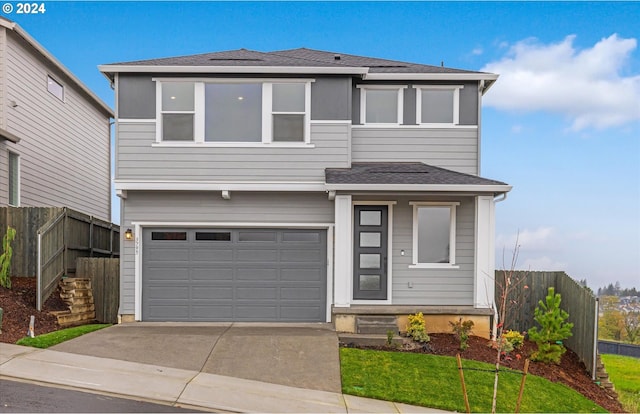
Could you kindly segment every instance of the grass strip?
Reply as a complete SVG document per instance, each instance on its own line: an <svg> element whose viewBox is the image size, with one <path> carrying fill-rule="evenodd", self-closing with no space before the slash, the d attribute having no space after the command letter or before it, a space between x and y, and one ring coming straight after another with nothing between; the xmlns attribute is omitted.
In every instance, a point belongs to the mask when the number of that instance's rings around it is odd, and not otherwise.
<svg viewBox="0 0 640 414"><path fill-rule="evenodd" d="M603 354L600 356L611 381L614 385L620 401L626 411L630 413L636 413L640 412L640 359L631 357L609 354Z"/></svg>
<svg viewBox="0 0 640 414"><path fill-rule="evenodd" d="M88 333L111 326L111 324L90 324L88 325L83 325L60 330L37 336L33 338L25 337L17 341L16 344L19 345L28 346L38 348L47 348Z"/></svg>
<svg viewBox="0 0 640 414"><path fill-rule="evenodd" d="M464 412L465 408L456 361L454 357L345 348L340 348L342 387L343 393L365 397L435 408L452 411ZM604 409L574 390L562 384L554 383L540 377L529 375L527 379L520 412L573 412L578 413L607 412ZM490 412L491 408L495 367L489 364L475 361L463 360L464 374L472 412ZM506 370L500 372L497 412L514 412L522 374L517 371ZM466 368L485 370L489 371L466 370Z"/></svg>

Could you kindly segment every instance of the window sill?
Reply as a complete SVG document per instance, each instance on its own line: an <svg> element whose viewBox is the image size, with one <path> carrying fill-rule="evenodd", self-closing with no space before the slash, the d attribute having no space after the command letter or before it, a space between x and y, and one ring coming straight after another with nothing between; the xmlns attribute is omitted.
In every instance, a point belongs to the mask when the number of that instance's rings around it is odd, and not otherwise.
<svg viewBox="0 0 640 414"><path fill-rule="evenodd" d="M444 263L421 263L419 264L413 264L408 266L408 268L413 269L459 269L459 266L454 264Z"/></svg>
<svg viewBox="0 0 640 414"><path fill-rule="evenodd" d="M181 142L175 141L177 142L157 142L152 144L152 147L169 147L176 148L174 147L197 148L315 148L315 145L310 143L273 143L251 142Z"/></svg>

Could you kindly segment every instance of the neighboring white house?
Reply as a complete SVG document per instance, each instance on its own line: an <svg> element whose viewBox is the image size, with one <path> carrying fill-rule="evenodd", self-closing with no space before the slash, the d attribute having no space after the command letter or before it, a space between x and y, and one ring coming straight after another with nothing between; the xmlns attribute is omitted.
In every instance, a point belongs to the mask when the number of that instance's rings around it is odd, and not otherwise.
<svg viewBox="0 0 640 414"><path fill-rule="evenodd" d="M121 244L121 314L124 320L161 321L334 321L338 330L357 331L367 315L384 315L400 327L406 314L421 311L433 316L430 328L450 330L447 321L460 315L476 319L477 334L488 336L494 307L494 204L512 188L505 183L480 177L480 135L482 96L499 76L492 74L313 50L305 48L264 53L244 49L190 56L102 65L99 69L114 83L117 103L115 187L121 199L121 225L132 237Z"/></svg>
<svg viewBox="0 0 640 414"><path fill-rule="evenodd" d="M93 93L61 63L18 25L0 16L0 205L32 207L68 207L107 221L111 221L110 161L110 120L113 116L112 110Z"/></svg>

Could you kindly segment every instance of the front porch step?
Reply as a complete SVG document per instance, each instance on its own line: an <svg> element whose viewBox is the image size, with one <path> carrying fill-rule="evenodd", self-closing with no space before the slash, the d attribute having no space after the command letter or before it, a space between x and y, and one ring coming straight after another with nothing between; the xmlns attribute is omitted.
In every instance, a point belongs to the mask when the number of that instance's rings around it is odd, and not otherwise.
<svg viewBox="0 0 640 414"><path fill-rule="evenodd" d="M338 336L340 343L353 346L368 346L377 347L390 346L387 335L371 334L356 334L340 333ZM391 341L391 346L398 347L404 345L404 339L396 334L393 337Z"/></svg>
<svg viewBox="0 0 640 414"><path fill-rule="evenodd" d="M397 321L395 316L385 316L381 315L363 316L361 315L356 318L356 334L382 335L386 336L388 332L392 332L395 336L398 332Z"/></svg>

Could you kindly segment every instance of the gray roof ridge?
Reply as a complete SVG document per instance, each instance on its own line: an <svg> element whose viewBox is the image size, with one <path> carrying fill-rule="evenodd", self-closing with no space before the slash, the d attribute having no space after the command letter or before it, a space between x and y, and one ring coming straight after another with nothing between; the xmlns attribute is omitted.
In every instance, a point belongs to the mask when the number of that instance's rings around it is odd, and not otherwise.
<svg viewBox="0 0 640 414"><path fill-rule="evenodd" d="M306 50L315 52L319 52L337 55L347 55L343 53L337 52L325 51L316 49L312 49L304 47L299 48L288 49L270 52L267 52L268 54L275 55L291 59L298 59L307 61L316 62L327 64L328 62L317 59L313 59L311 58L285 55L281 54L281 52L286 52L300 50ZM367 67L349 64L343 61L337 60L331 63L337 66L356 67ZM359 56L353 55L348 55L350 56L358 57Z"/></svg>
<svg viewBox="0 0 640 414"><path fill-rule="evenodd" d="M458 175L476 179L478 178L482 179L487 180L498 182L506 185L506 183L496 180L476 175L452 170L417 161L397 162L352 162L352 166L365 165L389 165L400 164L404 165L419 164L441 171L445 173Z"/></svg>
<svg viewBox="0 0 640 414"><path fill-rule="evenodd" d="M175 56L168 56L156 58L135 60L136 61L129 61L113 63L105 64L110 66L114 65L129 64L134 64L144 62L159 61L157 60L175 59L188 58L204 56L216 54L228 53L233 52L243 51L262 54L267 54L267 52L262 52L250 49L242 48L237 49L232 49L213 52L208 52L192 54L183 55Z"/></svg>

